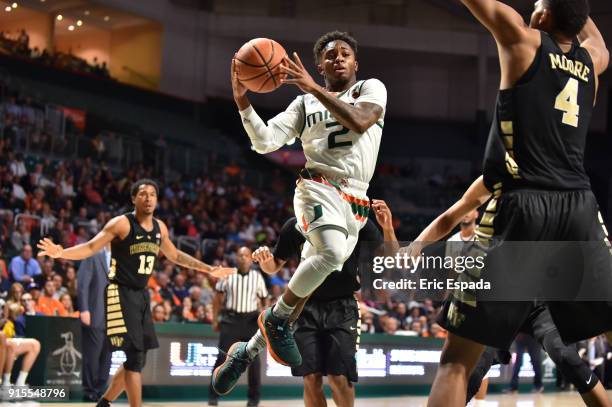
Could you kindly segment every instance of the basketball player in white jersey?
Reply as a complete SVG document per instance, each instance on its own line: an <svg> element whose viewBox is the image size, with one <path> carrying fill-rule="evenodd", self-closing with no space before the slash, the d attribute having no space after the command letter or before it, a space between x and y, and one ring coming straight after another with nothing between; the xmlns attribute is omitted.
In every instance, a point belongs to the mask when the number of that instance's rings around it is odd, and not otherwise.
<svg viewBox="0 0 612 407"><path fill-rule="evenodd" d="M274 308L264 311L259 319L260 330L267 341L270 354L281 364L295 366L301 365L301 356L286 322L299 300L309 296L332 271L342 269L342 265L355 248L359 231L364 224L369 211L368 186L374 172L381 139L387 98L385 86L378 79L356 80L358 65L356 60L357 42L347 33L335 31L324 35L315 42L314 53L317 70L324 80L325 86L318 85L304 67L298 55L293 53L294 60L286 58L283 70L291 76L281 82L297 86L304 94L297 96L287 109L265 123L256 113L246 95L247 90L238 80L234 62L232 65L232 85L234 98L254 150L261 154L272 152L297 139L301 141L307 161L295 188L294 207L300 231L317 251L300 264L287 289Z"/></svg>

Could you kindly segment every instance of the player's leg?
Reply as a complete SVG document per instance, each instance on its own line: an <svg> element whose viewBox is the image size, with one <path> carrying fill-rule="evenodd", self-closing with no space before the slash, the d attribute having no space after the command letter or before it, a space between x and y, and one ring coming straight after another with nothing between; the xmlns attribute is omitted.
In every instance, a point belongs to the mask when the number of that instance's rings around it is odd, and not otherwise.
<svg viewBox="0 0 612 407"><path fill-rule="evenodd" d="M12 339L7 339L7 346L5 362L3 372L3 386L10 386L10 382L11 374L14 364L16 356L15 357L16 346L15 341L11 340Z"/></svg>
<svg viewBox="0 0 612 407"><path fill-rule="evenodd" d="M428 407L457 407L465 405L467 384L471 373L484 350L484 345L479 344L469 339L461 337L449 332L443 348L440 363L432 387L428 403Z"/></svg>
<svg viewBox="0 0 612 407"><path fill-rule="evenodd" d="M38 340L31 338L20 338L16 343L13 359L14 360L21 355L24 355L21 370L15 384L17 386L24 386L28 375L40 351L40 343Z"/></svg>
<svg viewBox="0 0 612 407"><path fill-rule="evenodd" d="M513 366L513 370L510 385L510 391L518 391L518 385L519 373L522 366L523 360L523 355L525 352L525 346L522 339L518 336L516 342L516 358L515 362Z"/></svg>
<svg viewBox="0 0 612 407"><path fill-rule="evenodd" d="M301 262L291 279L285 292L274 307L263 312L259 320L259 326L268 344L268 349L272 357L281 364L292 366L298 366L303 362L292 334L288 328L288 319L296 307L300 299L308 297L327 277L333 271L341 268L347 257L347 245L346 232L334 227L327 227L323 226L308 233L308 238L316 252Z"/></svg>
<svg viewBox="0 0 612 407"><path fill-rule="evenodd" d="M484 406L484 401L486 397L488 389L489 380L490 379L487 378L483 379L477 393L474 396L474 407Z"/></svg>
<svg viewBox="0 0 612 407"><path fill-rule="evenodd" d="M589 367L579 356L575 348L564 344L556 328L553 330L545 333L537 338L551 359L563 374L575 387L580 394L587 406L604 406L608 407L612 406L608 396L603 386L595 374L593 374Z"/></svg>
<svg viewBox="0 0 612 407"><path fill-rule="evenodd" d="M125 371L124 375L125 389L130 407L140 407L142 402L142 369L144 368L146 361L146 352L141 350L132 349L126 350L126 360L123 365Z"/></svg>
<svg viewBox="0 0 612 407"><path fill-rule="evenodd" d="M117 370L111 379L110 385L109 386L96 406L100 407L104 407L110 405L110 402L116 400L119 396L125 389L125 369L122 364Z"/></svg>
<svg viewBox="0 0 612 407"><path fill-rule="evenodd" d="M328 382L331 388L332 392L332 396L335 403L337 407L353 407L355 400L355 387L349 381L346 376L342 375L333 375L329 374L328 377Z"/></svg>
<svg viewBox="0 0 612 407"><path fill-rule="evenodd" d="M311 373L303 377L304 387L304 401L305 407L326 407L327 405L325 395L323 389L323 381L321 373Z"/></svg>
<svg viewBox="0 0 612 407"><path fill-rule="evenodd" d="M7 346L8 348L6 335L2 332L0 332L0 370L3 371L5 364L7 353ZM0 372L0 377L2 377L1 373L3 372Z"/></svg>
<svg viewBox="0 0 612 407"><path fill-rule="evenodd" d="M467 391L466 404L474 397L474 398L483 400L486 395L487 385L485 385L486 376L492 365L500 363L497 357L498 350L490 347L486 347L471 374L469 378Z"/></svg>
<svg viewBox="0 0 612 407"><path fill-rule="evenodd" d="M358 348L361 322L359 308L355 298L351 297L329 301L322 307L324 311L321 320L322 332L324 343L323 349L325 350L323 366L328 377L328 382L332 390L333 399L338 407L353 407L355 398L355 389L353 384L358 381L356 354Z"/></svg>
<svg viewBox="0 0 612 407"><path fill-rule="evenodd" d="M533 383L534 387L534 391L538 392L543 390L542 377L542 355L541 348L536 341L532 340L530 337L527 343L527 351L530 356L531 363L534 371L534 379Z"/></svg>

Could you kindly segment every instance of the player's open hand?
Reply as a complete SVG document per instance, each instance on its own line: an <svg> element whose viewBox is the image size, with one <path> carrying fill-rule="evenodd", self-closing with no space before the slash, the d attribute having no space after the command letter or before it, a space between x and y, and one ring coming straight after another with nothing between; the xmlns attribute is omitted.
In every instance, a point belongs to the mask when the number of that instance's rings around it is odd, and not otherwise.
<svg viewBox="0 0 612 407"><path fill-rule="evenodd" d="M60 258L63 252L63 246L55 244L48 238L44 238L38 242L37 247L41 250L38 254L38 256L48 256L54 258Z"/></svg>
<svg viewBox="0 0 612 407"><path fill-rule="evenodd" d="M282 64L280 68L282 72L289 74L292 78L281 79L281 83L288 84L293 84L299 87L304 93L312 93L322 88L317 84L301 62L301 60L295 51L293 55L294 60L291 60L287 55L284 59L285 64Z"/></svg>
<svg viewBox="0 0 612 407"><path fill-rule="evenodd" d="M233 94L234 98L239 98L244 96L247 92L247 88L242 84L238 78L238 74L236 64L236 60L234 56L231 65L231 81Z"/></svg>
<svg viewBox="0 0 612 407"><path fill-rule="evenodd" d="M372 199L372 208L375 214L377 222L378 222L382 229L386 229L388 230L393 229L392 214L388 206L385 201L377 199Z"/></svg>
<svg viewBox="0 0 612 407"><path fill-rule="evenodd" d="M214 266L209 272L209 274L216 278L223 278L236 273L238 269L231 267Z"/></svg>

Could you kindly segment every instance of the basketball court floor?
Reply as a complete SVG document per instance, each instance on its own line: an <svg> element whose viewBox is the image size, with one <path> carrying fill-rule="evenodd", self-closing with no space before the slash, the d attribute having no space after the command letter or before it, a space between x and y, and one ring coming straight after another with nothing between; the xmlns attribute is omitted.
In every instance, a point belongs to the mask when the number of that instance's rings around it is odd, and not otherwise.
<svg viewBox="0 0 612 407"><path fill-rule="evenodd" d="M492 395L487 398L487 407L574 407L584 405L578 393L564 393L529 394L509 395ZM355 407L393 407L397 406L408 407L425 407L427 398L420 396L416 397L370 398L356 399ZM23 402L6 402L0 403L1 407L34 407L44 405L49 405L55 407L92 407L93 403L39 403L31 401ZM206 406L206 401L188 402L178 402L167 401L163 402L144 402L143 407L201 407ZM303 402L296 400L265 400L260 403L260 407L294 407L303 406ZM246 401L226 401L220 400L219 407L242 407L246 406ZM112 404L116 406L127 406L127 402L123 401ZM328 400L328 407L336 407L332 400ZM609 396L612 396L612 392L608 391Z"/></svg>

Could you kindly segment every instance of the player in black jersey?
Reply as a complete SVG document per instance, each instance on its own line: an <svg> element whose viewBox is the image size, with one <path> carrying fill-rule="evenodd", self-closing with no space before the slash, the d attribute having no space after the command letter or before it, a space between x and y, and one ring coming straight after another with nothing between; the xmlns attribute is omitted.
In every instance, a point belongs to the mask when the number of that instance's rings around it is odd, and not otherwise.
<svg viewBox="0 0 612 407"><path fill-rule="evenodd" d="M354 405L355 396L353 382L358 382L357 369L355 356L359 342L360 324L359 309L353 293L360 289L358 263L361 251L365 249L363 244L372 243L372 248L384 242L397 242L392 225L392 215L386 203L380 200L373 200L372 206L377 220L383 231L383 237L373 222L369 220L359 233L358 244L348 260L344 264L342 270L329 275L310 297L301 299L289 320L295 323L295 337L300 353L304 356L302 366L292 368L292 375L304 377L304 401L306 407L312 407L325 405L322 376L326 375L332 390L333 399L338 407L349 407ZM253 254L254 260L258 262L262 270L269 274L274 274L280 270L289 259L307 256L311 246L296 228L297 221L295 217L286 221L280 232L278 240L273 252L267 247L260 247ZM220 395L229 393L252 359L267 346L259 331L248 343L238 343L233 345L224 363L213 372L213 386Z"/></svg>
<svg viewBox="0 0 612 407"><path fill-rule="evenodd" d="M602 37L589 15L588 0L538 0L528 27L517 12L507 5L495 0L462 0L475 17L493 34L498 46L501 74L500 88L493 121L485 152L483 176L472 186L477 206L493 195L477 230L479 240L487 241L495 240L604 241L607 237L583 164L585 141L597 90L597 77L608 67L609 55ZM533 308L533 303L518 302L508 303L479 301L466 302L458 295L447 302L442 314L444 327L450 331L428 402L429 406L464 406L468 378L486 345L504 349L509 346L515 334ZM552 302L547 305L564 341L571 342L612 330L612 303L594 302L585 303ZM604 392L600 399L588 401L605 406L608 402ZM518 257L514 266L520 269L522 257ZM534 275L534 282L542 276Z"/></svg>
<svg viewBox="0 0 612 407"><path fill-rule="evenodd" d="M152 321L147 283L153 271L156 267L159 250L169 260L181 266L203 272L209 273L216 277L223 277L236 271L232 268L212 267L177 249L169 238L168 229L164 223L153 216L157 203L158 185L150 179L141 179L132 185L131 193L135 211L112 218L97 235L89 241L66 249L45 238L38 243L41 255L72 260L81 260L91 256L103 248L106 244L111 243L111 263L109 269L110 284L107 288L107 335L114 348L124 350L127 358L122 367L118 369L102 399L98 402L98 406L107 406L125 390L131 407L141 407L142 378L141 371L145 364L147 350L157 348L158 344Z"/></svg>

